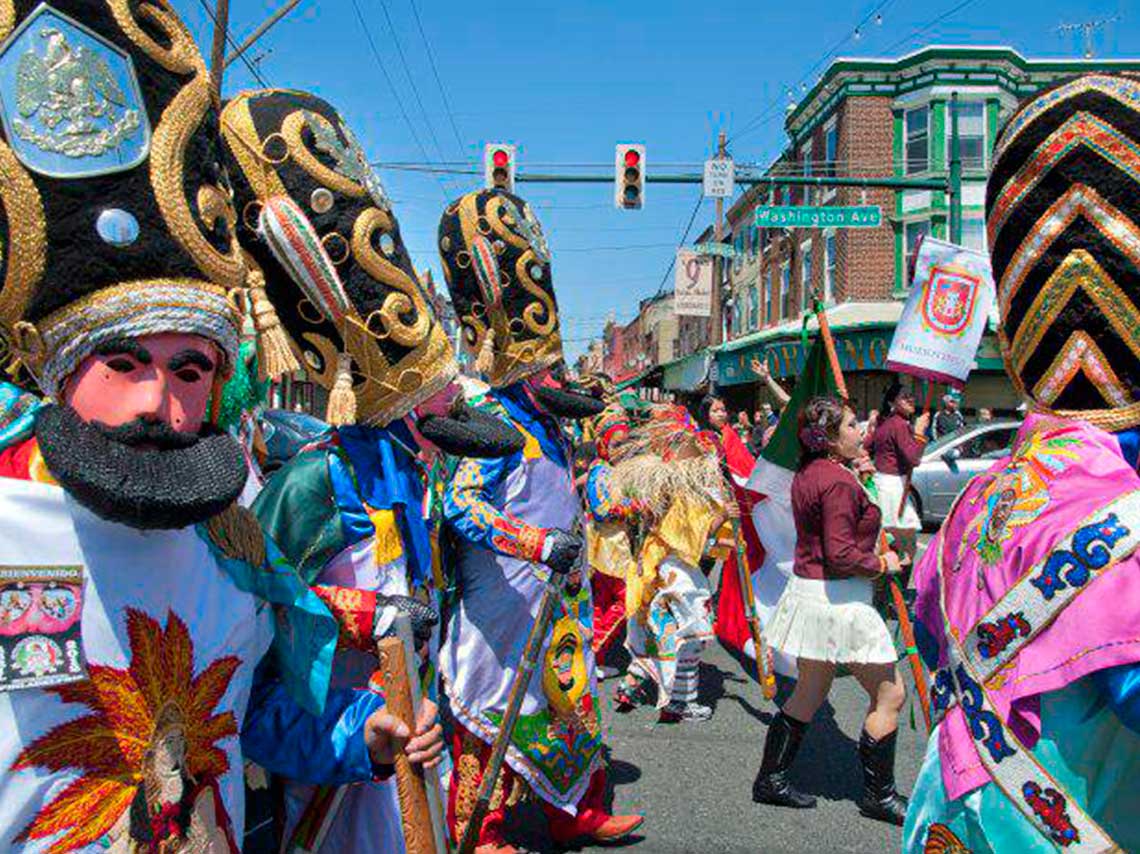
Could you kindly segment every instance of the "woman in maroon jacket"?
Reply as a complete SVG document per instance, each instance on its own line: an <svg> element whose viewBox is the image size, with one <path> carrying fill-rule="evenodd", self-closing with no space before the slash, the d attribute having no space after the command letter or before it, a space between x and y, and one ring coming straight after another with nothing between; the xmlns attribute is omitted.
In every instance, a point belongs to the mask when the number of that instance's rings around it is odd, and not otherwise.
<svg viewBox="0 0 1140 854"><path fill-rule="evenodd" d="M897 573L901 567L895 553L878 554L881 513L848 466L862 452L862 439L853 410L836 397L818 397L809 401L799 415L799 436L802 449L800 468L792 483L791 498L797 537L793 576L779 602L767 629L771 646L797 659L798 679L795 689L769 728L760 771L752 795L759 802L798 808L814 807L815 798L795 790L786 776L813 715L826 699L838 665L845 664L869 695L870 707L858 748L864 772L864 794L858 806L863 815L901 826L907 802L894 788L894 760L898 718L906 693L895 663L898 659L888 629L872 604L872 579L883 573Z"/></svg>
<svg viewBox="0 0 1140 854"><path fill-rule="evenodd" d="M929 413L923 413L912 425L911 420L916 410L914 395L896 381L887 388L884 395L880 418L873 432L869 433L865 445L872 457L876 469L875 484L883 517L882 524L888 528L920 529L920 520L909 496L903 509L903 497L911 472L920 463L926 444L925 432L929 424Z"/></svg>

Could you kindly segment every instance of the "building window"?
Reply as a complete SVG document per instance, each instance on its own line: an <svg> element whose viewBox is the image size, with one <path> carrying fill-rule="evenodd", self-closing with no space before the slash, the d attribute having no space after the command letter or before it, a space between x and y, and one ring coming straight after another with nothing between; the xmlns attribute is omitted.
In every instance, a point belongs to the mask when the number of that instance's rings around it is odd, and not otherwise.
<svg viewBox="0 0 1140 854"><path fill-rule="evenodd" d="M913 276L913 261L919 241L930 234L930 223L927 219L906 223L904 229L904 288L909 290Z"/></svg>
<svg viewBox="0 0 1140 854"><path fill-rule="evenodd" d="M760 324L759 313L759 304L758 285L755 281L750 288L748 296L749 300L748 304L749 308L749 328L754 331Z"/></svg>
<svg viewBox="0 0 1140 854"><path fill-rule="evenodd" d="M774 280L775 267L770 265L767 272L765 291L764 316L763 323L767 324L772 322L773 318L773 302Z"/></svg>
<svg viewBox="0 0 1140 854"><path fill-rule="evenodd" d="M823 167L823 171L825 175L832 177L838 174L837 164L838 150L838 127L837 122L833 120L831 124L824 129L824 141L825 155Z"/></svg>
<svg viewBox="0 0 1140 854"><path fill-rule="evenodd" d="M960 153L963 169L979 171L986 168L986 136L985 103L980 101L971 101L958 103ZM949 104L947 108L946 137L947 164L949 162L952 125Z"/></svg>
<svg viewBox="0 0 1140 854"><path fill-rule="evenodd" d="M823 294L823 300L825 304L833 304L833 299L837 262L837 247L836 236L833 232L825 236L825 248Z"/></svg>
<svg viewBox="0 0 1140 854"><path fill-rule="evenodd" d="M805 311L812 306L811 292L813 285L813 268L812 243L808 241L801 245L801 310Z"/></svg>
<svg viewBox="0 0 1140 854"><path fill-rule="evenodd" d="M789 317L790 313L790 266L788 262L784 262L781 266L780 299L780 318L784 319Z"/></svg>
<svg viewBox="0 0 1140 854"><path fill-rule="evenodd" d="M962 224L962 246L983 253L987 251L984 219L980 217L965 217Z"/></svg>
<svg viewBox="0 0 1140 854"><path fill-rule="evenodd" d="M739 273L743 265L744 247L744 232L742 231L734 235L733 242L734 254L732 268L734 273Z"/></svg>
<svg viewBox="0 0 1140 854"><path fill-rule="evenodd" d="M905 170L907 174L911 174L928 171L929 165L929 109L926 105L919 108L906 111L905 116Z"/></svg>

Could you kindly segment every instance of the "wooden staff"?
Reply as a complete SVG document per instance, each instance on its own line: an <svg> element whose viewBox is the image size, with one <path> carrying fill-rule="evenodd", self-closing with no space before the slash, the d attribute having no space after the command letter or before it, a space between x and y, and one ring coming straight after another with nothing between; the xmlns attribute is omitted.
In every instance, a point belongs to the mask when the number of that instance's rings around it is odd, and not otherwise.
<svg viewBox="0 0 1140 854"><path fill-rule="evenodd" d="M733 518L732 525L736 554L737 570L746 621L750 628L755 650L759 677L763 697L771 702L776 696L776 681L771 665L769 650L763 635L759 616L757 611L750 570L747 563L745 550L742 541L739 519Z"/></svg>
<svg viewBox="0 0 1140 854"><path fill-rule="evenodd" d="M224 71L224 61L225 45L228 32L229 8L229 0L217 0L216 11L214 17L214 24L211 60L211 87L215 98L220 100L220 96Z"/></svg>
<svg viewBox="0 0 1140 854"><path fill-rule="evenodd" d="M917 650L915 635L904 596L897 579L891 577L888 582L899 621L900 628L913 678L919 698L924 721L928 732L931 728L930 702L925 670Z"/></svg>
<svg viewBox="0 0 1140 854"><path fill-rule="evenodd" d="M556 605L562 594L562 586L565 575L551 572L540 603L539 610L524 647L522 658L509 692L505 711L486 766L482 775L476 801L463 833L458 850L460 854L472 854L477 844L483 821L488 811L513 731L516 725L530 681L537 664L544 639L553 619Z"/></svg>
<svg viewBox="0 0 1140 854"><path fill-rule="evenodd" d="M406 854L447 854L446 838L437 767L427 768L412 765L405 752L399 751L394 760L396 782ZM416 711L421 704L419 677L409 618L401 613L395 619L395 635L380 639L377 644L379 666L375 677L384 690L386 711L405 724L413 735L416 729Z"/></svg>

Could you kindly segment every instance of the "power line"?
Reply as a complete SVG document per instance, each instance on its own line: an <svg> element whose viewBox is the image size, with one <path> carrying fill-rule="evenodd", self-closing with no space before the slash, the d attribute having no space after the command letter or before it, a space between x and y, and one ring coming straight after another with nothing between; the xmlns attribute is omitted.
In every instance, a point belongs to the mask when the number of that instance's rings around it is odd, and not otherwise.
<svg viewBox="0 0 1140 854"><path fill-rule="evenodd" d="M925 32L944 20L964 9L975 2L977 0L964 0L952 8L917 28L909 34L886 48L884 52L890 52L905 44L915 37Z"/></svg>
<svg viewBox="0 0 1140 854"><path fill-rule="evenodd" d="M254 78L262 88L271 88L270 85L248 58L244 52L239 55L243 63ZM217 27L218 23L216 16L208 1L209 0L199 0L200 4L215 27ZM238 46L234 39L230 34L227 27L225 37L227 42L234 51Z"/></svg>
<svg viewBox="0 0 1140 854"><path fill-rule="evenodd" d="M436 135L428 112L425 107L412 75L397 32L387 7L385 0L378 0L379 4L392 37L392 40L397 52L398 58L410 85L411 90L424 120L430 138L440 156L444 157L442 148Z"/></svg>
<svg viewBox="0 0 1140 854"><path fill-rule="evenodd" d="M682 247L686 244L691 229L703 200L703 194L698 194L697 200L692 211L681 238L676 248L678 249ZM658 296L663 292L669 276L675 266L676 256L674 253L662 278L654 297Z"/></svg>
<svg viewBox="0 0 1140 854"><path fill-rule="evenodd" d="M464 147L451 105L437 68L433 52L423 26L415 0L409 0L417 26L425 47L425 51L435 80L440 92L442 101L459 150L462 151Z"/></svg>
<svg viewBox="0 0 1140 854"><path fill-rule="evenodd" d="M382 74L417 147L425 161L429 160L426 150L407 113L381 57L370 32L357 0L351 0L356 15L369 46L375 62ZM437 179L446 202L449 198L449 192L441 179Z"/></svg>

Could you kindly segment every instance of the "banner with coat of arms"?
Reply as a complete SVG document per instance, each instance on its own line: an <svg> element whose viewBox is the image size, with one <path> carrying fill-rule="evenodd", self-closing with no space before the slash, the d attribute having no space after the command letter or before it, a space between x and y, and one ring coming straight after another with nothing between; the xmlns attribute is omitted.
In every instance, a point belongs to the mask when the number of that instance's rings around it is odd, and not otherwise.
<svg viewBox="0 0 1140 854"><path fill-rule="evenodd" d="M984 254L937 239L924 238L918 247L911 292L896 328L886 363L885 369L959 387L964 386L975 359L993 302L995 290L989 258Z"/></svg>

